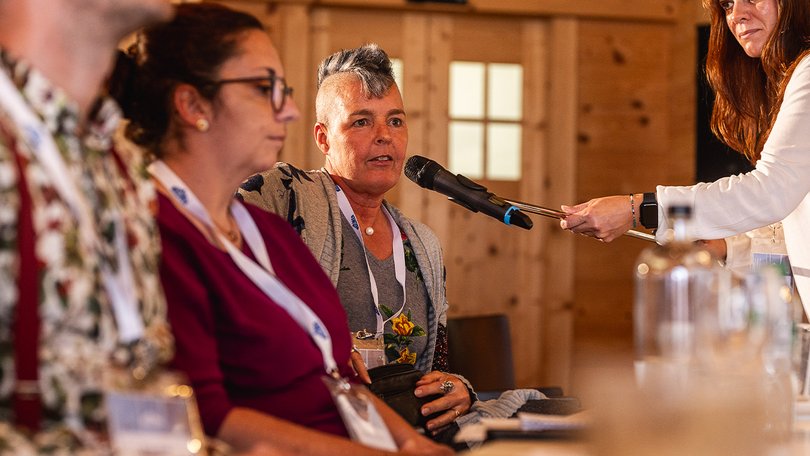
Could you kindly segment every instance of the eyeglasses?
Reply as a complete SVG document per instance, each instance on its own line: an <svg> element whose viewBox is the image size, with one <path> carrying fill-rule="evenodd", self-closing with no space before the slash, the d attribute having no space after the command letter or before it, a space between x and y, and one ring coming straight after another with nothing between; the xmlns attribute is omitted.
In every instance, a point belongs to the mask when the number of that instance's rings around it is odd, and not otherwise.
<svg viewBox="0 0 810 456"><path fill-rule="evenodd" d="M209 82L213 85L218 86L226 84L239 83L245 83L256 84L258 89L268 98L275 113L281 112L284 107L287 97L291 97L293 92L293 88L288 86L284 78L277 76L274 70L268 68L268 76L264 77L254 77L223 79ZM266 83L270 85L263 85L260 83Z"/></svg>

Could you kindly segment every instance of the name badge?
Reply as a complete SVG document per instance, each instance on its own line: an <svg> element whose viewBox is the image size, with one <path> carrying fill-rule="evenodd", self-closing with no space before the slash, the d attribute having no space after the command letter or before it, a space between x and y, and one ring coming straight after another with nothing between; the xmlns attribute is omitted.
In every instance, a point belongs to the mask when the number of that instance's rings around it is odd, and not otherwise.
<svg viewBox="0 0 810 456"><path fill-rule="evenodd" d="M752 267L757 268L769 265L775 266L781 273L784 277L786 284L792 293L794 287L791 267L784 239L776 236L772 238L764 238L756 237L751 239Z"/></svg>
<svg viewBox="0 0 810 456"><path fill-rule="evenodd" d="M373 333L362 330L356 333L354 339L354 344L361 356L367 369L369 369L387 364L387 361L384 349L384 342L382 337L375 337Z"/></svg>
<svg viewBox="0 0 810 456"><path fill-rule="evenodd" d="M192 389L179 373L169 372L156 373L148 381L135 382L129 373L122 369L111 369L105 376L105 402L108 418L108 428L112 447L117 456L151 456L206 455L204 435Z"/></svg>
<svg viewBox="0 0 810 456"><path fill-rule="evenodd" d="M372 394L364 387L353 385L344 379L338 379L323 375L323 380L330 392L352 440L356 441L370 447L388 451L397 451L397 446L394 440L376 408L372 399Z"/></svg>

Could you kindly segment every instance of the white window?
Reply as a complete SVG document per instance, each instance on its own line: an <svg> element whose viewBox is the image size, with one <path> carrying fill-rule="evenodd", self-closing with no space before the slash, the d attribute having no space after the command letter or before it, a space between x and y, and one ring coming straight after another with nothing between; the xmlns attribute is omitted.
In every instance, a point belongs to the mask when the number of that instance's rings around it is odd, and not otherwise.
<svg viewBox="0 0 810 456"><path fill-rule="evenodd" d="M403 92L403 75L404 69L403 61L398 58L391 58L390 60L392 65L392 69L394 74L395 81L398 87L401 95Z"/></svg>
<svg viewBox="0 0 810 456"><path fill-rule="evenodd" d="M451 171L476 179L515 181L520 179L521 168L522 130L522 107L523 70L521 65L496 63L456 61L450 63L449 76L449 99L448 164Z"/></svg>

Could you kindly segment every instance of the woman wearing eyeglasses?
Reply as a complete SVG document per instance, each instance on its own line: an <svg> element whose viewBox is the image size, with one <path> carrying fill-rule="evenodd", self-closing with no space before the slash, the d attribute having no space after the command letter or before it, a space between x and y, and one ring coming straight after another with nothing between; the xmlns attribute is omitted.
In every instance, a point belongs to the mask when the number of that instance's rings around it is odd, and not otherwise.
<svg viewBox="0 0 810 456"><path fill-rule="evenodd" d="M163 249L161 276L167 296L169 318L176 340L175 366L187 374L194 387L206 432L242 450L261 443L288 452L316 455L379 453L345 438L357 429L357 423L342 418L346 404L334 399L324 379L334 379L334 385L349 387L341 381L351 375L349 330L335 288L295 232L281 219L232 198L243 179L273 165L286 137L286 124L299 116L277 52L256 18L214 4L182 4L172 22L145 30L139 43L131 51L134 84L123 84L126 71L119 71L112 82L130 121L126 136L155 155L150 171L160 192L158 217ZM392 448L427 454L441 454L449 452L416 433L378 400L375 406L392 436Z"/></svg>

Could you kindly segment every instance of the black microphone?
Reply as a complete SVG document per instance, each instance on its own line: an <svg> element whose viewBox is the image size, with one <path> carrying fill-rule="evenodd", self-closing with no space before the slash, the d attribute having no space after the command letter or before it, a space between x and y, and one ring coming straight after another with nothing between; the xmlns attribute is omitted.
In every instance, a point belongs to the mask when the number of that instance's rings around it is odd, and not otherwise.
<svg viewBox="0 0 810 456"><path fill-rule="evenodd" d="M514 225L528 230L532 228L533 224L530 218L513 205L490 192L483 186L462 175L455 175L448 171L435 161L416 155L409 158L405 165L404 174L411 180L420 186L444 194L452 201L474 212L481 212L497 219L508 225Z"/></svg>

